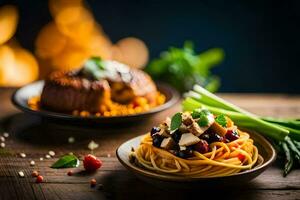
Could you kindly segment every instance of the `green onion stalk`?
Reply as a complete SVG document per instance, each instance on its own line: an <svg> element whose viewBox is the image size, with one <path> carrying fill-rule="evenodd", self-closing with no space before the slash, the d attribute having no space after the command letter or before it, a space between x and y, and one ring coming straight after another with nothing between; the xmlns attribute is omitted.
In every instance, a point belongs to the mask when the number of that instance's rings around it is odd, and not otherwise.
<svg viewBox="0 0 300 200"><path fill-rule="evenodd" d="M182 103L183 111L191 111L197 108L205 108L209 110L213 113L217 115L223 114L229 116L238 126L254 130L273 140L273 143L279 146L279 150L285 154L286 163L284 167L284 171L283 175L285 176L291 171L295 164L293 163L297 162L300 163L300 121L296 119L279 119L267 117L261 117L247 111L223 99L208 91L199 85L195 85L192 90L185 94L185 99Z"/></svg>

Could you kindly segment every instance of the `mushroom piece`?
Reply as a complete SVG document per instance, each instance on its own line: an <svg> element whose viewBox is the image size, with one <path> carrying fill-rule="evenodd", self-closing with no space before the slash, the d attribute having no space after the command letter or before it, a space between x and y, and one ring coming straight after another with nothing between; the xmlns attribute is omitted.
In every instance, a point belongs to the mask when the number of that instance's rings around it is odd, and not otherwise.
<svg viewBox="0 0 300 200"><path fill-rule="evenodd" d="M182 114L182 120L183 124L187 126L191 125L194 121L190 113L186 112L185 112L183 113Z"/></svg>
<svg viewBox="0 0 300 200"><path fill-rule="evenodd" d="M214 124L215 120L214 121L214 116L211 114L207 116L208 118L208 122L207 126L198 126L200 125L196 122L192 123L188 128L189 132L190 132L199 137L202 134L210 127Z"/></svg>
<svg viewBox="0 0 300 200"><path fill-rule="evenodd" d="M159 130L158 134L164 137L170 137L170 132L166 123L161 123L159 127L160 127L160 132Z"/></svg>
<svg viewBox="0 0 300 200"><path fill-rule="evenodd" d="M172 149L172 148L175 144L174 140L170 137L168 138L164 138L160 146L162 148L167 150Z"/></svg>
<svg viewBox="0 0 300 200"><path fill-rule="evenodd" d="M194 135L198 137L199 136L206 130L201 129L197 122L194 122L188 127L187 128L189 132L194 134Z"/></svg>
<svg viewBox="0 0 300 200"><path fill-rule="evenodd" d="M188 127L186 125L182 124L181 125L179 128L179 130L181 133L185 133L189 132Z"/></svg>
<svg viewBox="0 0 300 200"><path fill-rule="evenodd" d="M183 133L179 142L179 145L182 146L189 146L197 143L201 140L198 137L191 133L185 133L184 135Z"/></svg>
<svg viewBox="0 0 300 200"><path fill-rule="evenodd" d="M167 117L165 121L166 124L169 128L171 125L171 118L169 117Z"/></svg>
<svg viewBox="0 0 300 200"><path fill-rule="evenodd" d="M182 151L186 150L186 146L179 146L180 150L181 151Z"/></svg>

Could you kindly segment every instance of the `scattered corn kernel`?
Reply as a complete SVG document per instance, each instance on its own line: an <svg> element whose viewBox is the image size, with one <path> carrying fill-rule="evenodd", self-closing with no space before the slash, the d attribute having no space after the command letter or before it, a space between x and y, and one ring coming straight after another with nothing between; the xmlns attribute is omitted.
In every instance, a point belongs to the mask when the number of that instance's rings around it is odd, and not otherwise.
<svg viewBox="0 0 300 200"><path fill-rule="evenodd" d="M49 151L48 153L51 157L55 156L55 152L53 151Z"/></svg>
<svg viewBox="0 0 300 200"><path fill-rule="evenodd" d="M96 183L96 179L91 179L90 183L91 187L95 187L97 182Z"/></svg>
<svg viewBox="0 0 300 200"><path fill-rule="evenodd" d="M39 175L38 171L34 170L31 175L33 176L31 177L37 177Z"/></svg>
<svg viewBox="0 0 300 200"><path fill-rule="evenodd" d="M75 138L73 137L69 137L68 139L68 143L74 143L75 142Z"/></svg>
<svg viewBox="0 0 300 200"><path fill-rule="evenodd" d="M26 154L24 153L20 153L20 156L23 158L27 157L26 156Z"/></svg>
<svg viewBox="0 0 300 200"><path fill-rule="evenodd" d="M4 131L3 135L6 139L7 138L9 137L9 133L5 132Z"/></svg>
<svg viewBox="0 0 300 200"><path fill-rule="evenodd" d="M35 165L35 161L33 160L31 161L30 162L30 166L34 166Z"/></svg>
<svg viewBox="0 0 300 200"><path fill-rule="evenodd" d="M20 171L18 172L19 176L23 178L25 175L23 171Z"/></svg>

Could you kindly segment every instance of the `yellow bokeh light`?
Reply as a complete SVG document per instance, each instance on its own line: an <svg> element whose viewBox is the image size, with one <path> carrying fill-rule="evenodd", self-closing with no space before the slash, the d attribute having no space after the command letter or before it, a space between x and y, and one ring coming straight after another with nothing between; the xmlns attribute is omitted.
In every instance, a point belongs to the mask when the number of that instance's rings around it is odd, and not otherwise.
<svg viewBox="0 0 300 200"><path fill-rule="evenodd" d="M44 26L39 33L35 43L36 49L36 53L39 57L44 58L48 58L53 57L63 50L66 44L67 40L67 39L58 29L55 23L51 22Z"/></svg>
<svg viewBox="0 0 300 200"><path fill-rule="evenodd" d="M18 12L16 7L11 5L5 5L0 8L0 45L3 44L9 40L14 34L16 30L18 21Z"/></svg>

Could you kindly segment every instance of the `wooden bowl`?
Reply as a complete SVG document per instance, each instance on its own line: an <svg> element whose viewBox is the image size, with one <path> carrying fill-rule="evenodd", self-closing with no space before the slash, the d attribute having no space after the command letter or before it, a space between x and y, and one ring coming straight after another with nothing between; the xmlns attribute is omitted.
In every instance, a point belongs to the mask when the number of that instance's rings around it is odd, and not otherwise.
<svg viewBox="0 0 300 200"><path fill-rule="evenodd" d="M124 143L116 150L116 154L120 162L124 166L133 173L139 178L145 181L160 187L169 188L174 188L187 189L206 186L208 187L213 186L225 186L240 185L248 182L256 177L269 167L271 163L275 160L276 156L276 152L270 143L262 136L257 133L248 130L247 132L251 134L250 135L258 149L260 155L256 164L252 169L240 172L236 174L227 176L207 178L207 177L200 178L184 177L174 175L157 173L153 171L141 168L129 162L129 155L132 147L136 149L139 146L142 136L136 137Z"/></svg>
<svg viewBox="0 0 300 200"><path fill-rule="evenodd" d="M59 122L68 122L72 124L89 124L87 125L96 124L101 124L105 125L109 124L124 123L133 122L146 119L150 116L156 114L165 110L172 106L178 101L180 96L178 92L174 89L168 85L164 83L158 83L156 84L159 91L166 96L166 102L161 105L151 109L148 111L136 114L129 115L123 116L113 116L109 117L99 116L101 117L93 116L85 117L70 115L72 114L61 113L48 110L42 108L38 110L34 110L29 107L27 102L29 98L36 96L40 96L44 85L44 81L38 81L27 85L15 91L12 97L12 101L15 106L24 112L39 116L44 118L48 120Z"/></svg>

